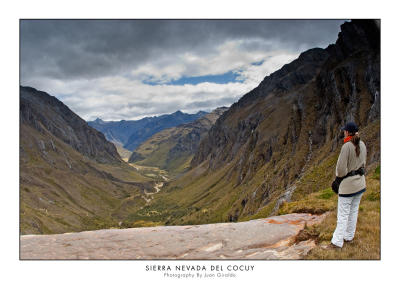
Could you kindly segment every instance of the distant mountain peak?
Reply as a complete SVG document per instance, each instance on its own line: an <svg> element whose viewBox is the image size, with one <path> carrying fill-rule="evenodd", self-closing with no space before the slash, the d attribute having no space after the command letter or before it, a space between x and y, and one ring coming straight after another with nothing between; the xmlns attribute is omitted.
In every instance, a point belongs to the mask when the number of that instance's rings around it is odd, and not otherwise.
<svg viewBox="0 0 400 289"><path fill-rule="evenodd" d="M98 124L102 124L105 123L103 120L98 117L93 121Z"/></svg>
<svg viewBox="0 0 400 289"><path fill-rule="evenodd" d="M207 112L202 112L200 111L195 114L184 113L180 110L178 110L171 114L165 114L157 116L147 117L137 120L106 121L104 121L99 118L93 121L88 121L88 124L98 130L104 133L107 139L113 141L117 141L123 145L127 149L132 151L139 145L154 134L164 129L192 122L207 114Z"/></svg>

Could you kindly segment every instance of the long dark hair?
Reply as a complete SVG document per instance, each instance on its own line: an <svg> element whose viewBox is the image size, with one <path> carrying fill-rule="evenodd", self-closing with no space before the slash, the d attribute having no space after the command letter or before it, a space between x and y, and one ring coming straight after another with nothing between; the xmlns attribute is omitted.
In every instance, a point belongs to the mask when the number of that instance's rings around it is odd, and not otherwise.
<svg viewBox="0 0 400 289"><path fill-rule="evenodd" d="M359 132L354 132L356 133L351 133L348 135L352 136L351 141L354 145L355 147L357 157L359 157L360 153L360 137L358 133Z"/></svg>

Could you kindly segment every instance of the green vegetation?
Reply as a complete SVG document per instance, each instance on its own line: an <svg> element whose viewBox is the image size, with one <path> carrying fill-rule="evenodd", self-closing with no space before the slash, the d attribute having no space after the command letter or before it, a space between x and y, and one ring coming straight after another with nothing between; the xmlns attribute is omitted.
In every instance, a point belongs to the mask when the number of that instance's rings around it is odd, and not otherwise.
<svg viewBox="0 0 400 289"><path fill-rule="evenodd" d="M83 216L81 219L83 227L82 226L82 231L93 230L105 229L114 228L118 227L118 223L116 221L109 217L99 217L97 216L93 217L89 217Z"/></svg>
<svg viewBox="0 0 400 289"><path fill-rule="evenodd" d="M379 167L378 165L374 171L373 178L377 180L380 180L380 164Z"/></svg>
<svg viewBox="0 0 400 289"><path fill-rule="evenodd" d="M161 222L157 222L147 221L140 220L140 221L133 222L129 227L150 227L162 225L162 223Z"/></svg>
<svg viewBox="0 0 400 289"><path fill-rule="evenodd" d="M309 168L303 178L296 184L296 188L292 196L292 200L299 200L305 198L311 192L318 192L324 189L330 185L334 177L334 169L337 161L338 153L334 153L319 164L314 165ZM329 199L330 190L323 192L327 195L323 195ZM322 195L320 198L324 198Z"/></svg>
<svg viewBox="0 0 400 289"><path fill-rule="evenodd" d="M332 198L335 194L332 190L333 189L329 188L324 190L323 189L322 194L320 194L317 198L323 199L327 200Z"/></svg>
<svg viewBox="0 0 400 289"><path fill-rule="evenodd" d="M295 201L291 202L286 202L282 204L279 210L279 214L301 213L320 214L330 211L334 210L336 205L337 199L336 194L329 192L328 189L321 191L309 194L300 200Z"/></svg>
<svg viewBox="0 0 400 289"><path fill-rule="evenodd" d="M240 218L239 221L246 221L254 219L266 218L270 216L272 216L271 215L276 204L276 202L270 202L269 204L259 209L256 214Z"/></svg>

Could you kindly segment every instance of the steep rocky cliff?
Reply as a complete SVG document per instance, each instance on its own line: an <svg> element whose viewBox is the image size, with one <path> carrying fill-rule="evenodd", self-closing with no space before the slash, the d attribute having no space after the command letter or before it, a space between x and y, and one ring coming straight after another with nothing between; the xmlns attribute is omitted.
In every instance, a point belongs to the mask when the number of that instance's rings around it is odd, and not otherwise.
<svg viewBox="0 0 400 289"><path fill-rule="evenodd" d="M226 107L220 107L193 122L166 129L152 136L135 150L129 160L129 162L135 162L141 165L158 167L167 170L171 176L181 173L187 169L193 156L196 152L202 138L206 135L208 131L215 122L227 109Z"/></svg>
<svg viewBox="0 0 400 289"><path fill-rule="evenodd" d="M281 203L293 197L300 198L302 194L327 187L334 176L335 161L340 148L339 129L347 121L355 121L361 128L361 138L366 142L368 151L368 167L372 168L380 162L380 39L379 22L371 20L356 20L343 24L336 43L324 49L317 48L306 51L295 60L265 78L260 85L245 95L218 119L201 143L191 163L192 170L180 179L173 182L165 189L167 195L158 201L165 203L163 207L155 202L152 206L164 211L168 223L194 223L224 221L228 220L235 221L262 212L267 215L276 213ZM179 213L170 214L170 209L165 209L167 203L180 209Z"/></svg>
<svg viewBox="0 0 400 289"><path fill-rule="evenodd" d="M201 143L200 148L191 165L196 166L208 158L212 167L217 167L227 161L232 160L240 148L247 146L246 151L251 151L265 141L272 144L266 146L265 151L267 155L262 155L264 161L269 158L268 154L276 150L280 151L276 145L285 145L289 142L295 146L302 135L310 135L314 147L320 145L329 140L335 139L339 128L344 122L353 120L363 127L380 116L379 69L380 62L379 53L379 31L372 21L355 21L342 25L342 30L336 44L330 46L326 49L312 49L301 54L298 59L287 65L264 79L259 86L242 97L216 124L211 130L206 140ZM268 130L262 126L274 120L278 122ZM281 136L283 143L277 142ZM304 129L306 123L309 129Z"/></svg>

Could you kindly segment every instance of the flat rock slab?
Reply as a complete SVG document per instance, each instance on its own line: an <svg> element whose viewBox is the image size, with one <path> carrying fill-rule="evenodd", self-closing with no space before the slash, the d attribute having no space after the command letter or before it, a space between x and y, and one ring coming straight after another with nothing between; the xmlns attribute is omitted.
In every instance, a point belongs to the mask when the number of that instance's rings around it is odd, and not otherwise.
<svg viewBox="0 0 400 289"><path fill-rule="evenodd" d="M325 215L297 214L290 214L236 223L220 223L201 225L173 226L165 226L123 229L110 229L50 235L20 235L20 260L35 259L143 259L300 259L316 245L313 241L309 240L294 244L294 240L300 231L304 228L305 224L311 225L322 221Z"/></svg>

